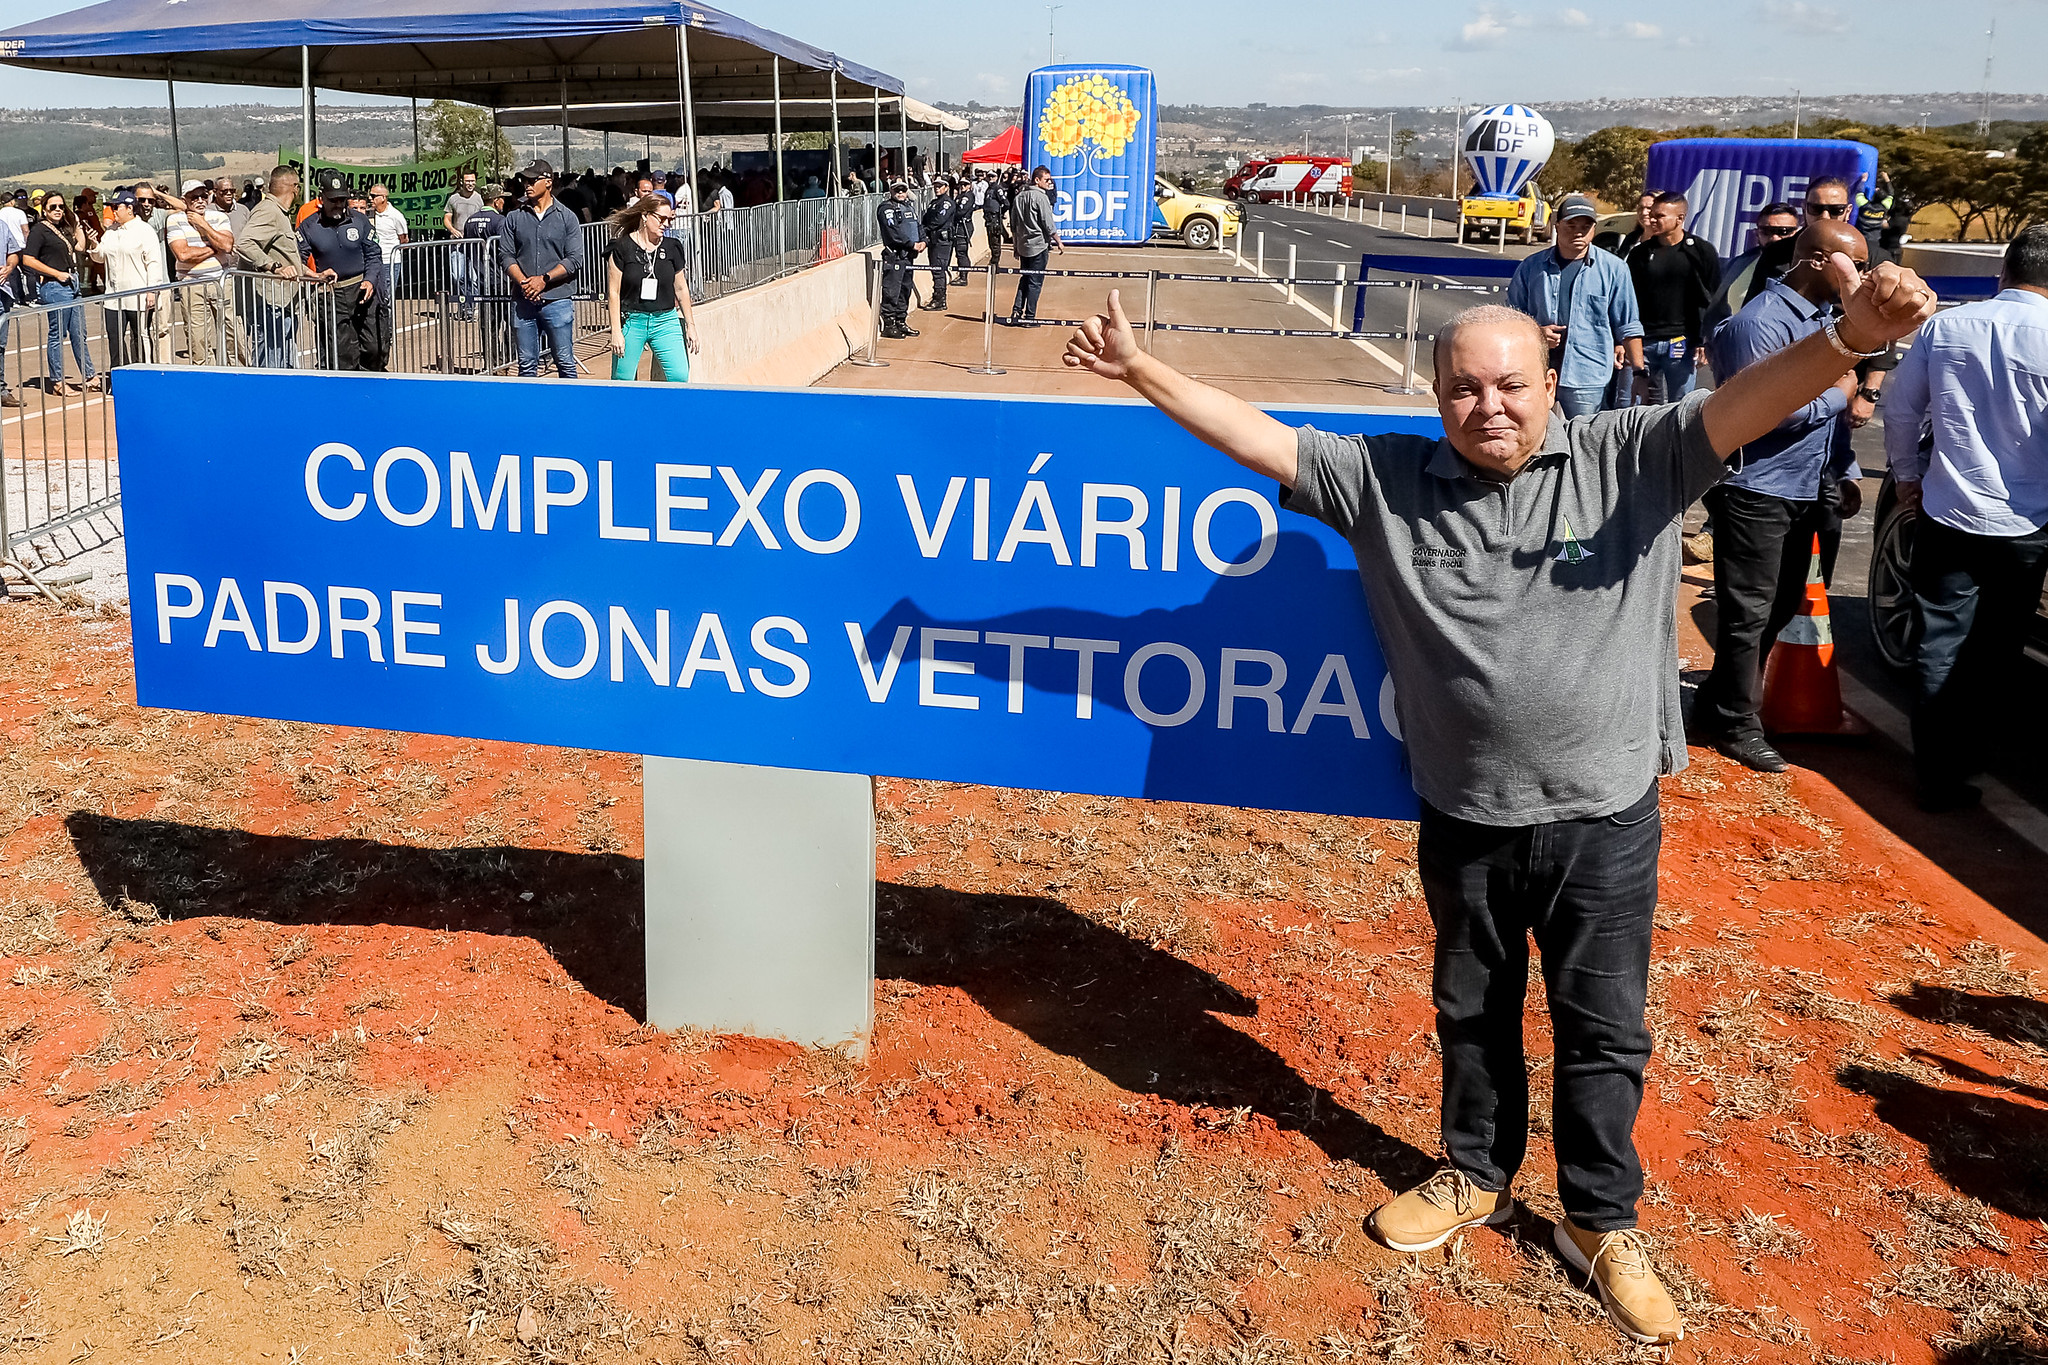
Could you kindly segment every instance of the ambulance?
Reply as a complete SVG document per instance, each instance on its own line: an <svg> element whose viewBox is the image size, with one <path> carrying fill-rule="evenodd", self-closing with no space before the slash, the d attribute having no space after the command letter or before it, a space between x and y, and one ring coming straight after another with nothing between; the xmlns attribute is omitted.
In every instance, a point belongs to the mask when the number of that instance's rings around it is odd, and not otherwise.
<svg viewBox="0 0 2048 1365"><path fill-rule="evenodd" d="M1319 194L1348 196L1353 190L1352 165L1339 157L1285 156L1247 161L1225 184L1226 194L1256 203L1271 202L1285 196Z"/></svg>

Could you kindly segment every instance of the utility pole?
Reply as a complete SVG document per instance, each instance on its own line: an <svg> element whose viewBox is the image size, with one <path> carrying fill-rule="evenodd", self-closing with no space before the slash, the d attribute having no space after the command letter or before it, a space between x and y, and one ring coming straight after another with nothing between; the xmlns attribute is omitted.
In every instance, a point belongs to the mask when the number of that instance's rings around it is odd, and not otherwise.
<svg viewBox="0 0 2048 1365"><path fill-rule="evenodd" d="M1980 100L1980 115L1978 121L1978 136L1980 140L1988 140L1989 121L1988 110L1989 90L1994 58L1996 22L1994 13L1987 31L1987 53L1985 62L1983 84Z"/></svg>
<svg viewBox="0 0 2048 1365"><path fill-rule="evenodd" d="M1920 117L1920 126L1919 131L1924 135L1927 130L1927 121L1931 111L1922 111Z"/></svg>
<svg viewBox="0 0 2048 1365"><path fill-rule="evenodd" d="M1792 134L1794 139L1799 138L1801 122L1801 91L1795 88L1795 105L1794 126Z"/></svg>
<svg viewBox="0 0 2048 1365"><path fill-rule="evenodd" d="M1063 5L1046 5L1048 16L1048 44L1049 52L1048 57L1049 63L1057 63L1056 45L1054 39L1054 16L1057 10L1064 7Z"/></svg>
<svg viewBox="0 0 2048 1365"><path fill-rule="evenodd" d="M1388 133L1386 149L1387 156L1386 193L1391 196L1392 190L1392 174L1394 155L1394 117L1391 112L1388 116Z"/></svg>

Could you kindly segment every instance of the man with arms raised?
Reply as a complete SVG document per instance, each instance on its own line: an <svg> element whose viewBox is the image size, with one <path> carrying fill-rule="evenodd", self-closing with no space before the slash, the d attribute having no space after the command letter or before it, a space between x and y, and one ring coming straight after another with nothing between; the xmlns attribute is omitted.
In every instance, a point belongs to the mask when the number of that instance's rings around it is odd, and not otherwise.
<svg viewBox="0 0 2048 1365"><path fill-rule="evenodd" d="M1536 321L1509 308L1475 307L1446 324L1436 342L1436 391L1446 436L1339 436L1292 427L1143 353L1117 299L1071 336L1064 362L1130 386L1202 440L1282 485L1285 504L1326 522L1350 540L1397 695L1396 706L1422 807L1417 856L1436 935L1434 998L1444 1061L1442 1170L1372 1214L1370 1232L1399 1251L1427 1251L1466 1227L1506 1221L1527 1135L1527 1075L1521 1036L1529 934L1539 947L1555 1038L1553 1129L1564 1218L1553 1233L1559 1255L1591 1278L1612 1319L1637 1342L1680 1339L1682 1319L1654 1273L1636 1212L1643 1177L1632 1137L1651 1040L1644 1018L1660 836L1657 778L1685 765L1674 639L1679 520L1686 506L1725 474L1724 460L1833 386L1861 353L1877 351L1933 313L1934 296L1914 273L1888 265L1863 279L1839 254L1828 265L1844 301L1842 320L1751 366L1710 393L1562 422L1550 413L1556 383Z"/></svg>

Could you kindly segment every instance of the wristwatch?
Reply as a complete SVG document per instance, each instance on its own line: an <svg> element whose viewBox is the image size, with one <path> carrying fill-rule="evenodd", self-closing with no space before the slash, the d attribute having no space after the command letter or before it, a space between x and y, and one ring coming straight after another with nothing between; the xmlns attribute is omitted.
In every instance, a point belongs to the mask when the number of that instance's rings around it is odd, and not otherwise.
<svg viewBox="0 0 2048 1365"><path fill-rule="evenodd" d="M1879 398L1879 390L1868 386L1859 386L1856 391L1856 396L1868 402L1875 403Z"/></svg>

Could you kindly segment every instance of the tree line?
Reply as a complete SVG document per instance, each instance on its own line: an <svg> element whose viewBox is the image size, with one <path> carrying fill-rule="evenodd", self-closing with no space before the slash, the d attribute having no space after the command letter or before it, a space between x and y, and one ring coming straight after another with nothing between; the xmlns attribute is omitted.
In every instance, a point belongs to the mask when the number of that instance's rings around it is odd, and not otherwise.
<svg viewBox="0 0 2048 1365"><path fill-rule="evenodd" d="M2028 225L2048 219L2048 123L1995 122L1982 138L1973 124L1932 127L1858 124L1841 118L1803 121L1801 136L1866 142L1879 150L1879 167L1890 175L1894 191L1916 209L1940 204L1955 214L1960 238L1979 225L1990 240L2007 240ZM1590 190L1617 206L1631 204L1642 189L1680 189L1684 186L1645 186L1648 152L1654 143L1676 138L1790 137L1792 125L1780 123L1730 130L1708 125L1665 130L1615 125L1558 145L1539 179L1547 193Z"/></svg>

